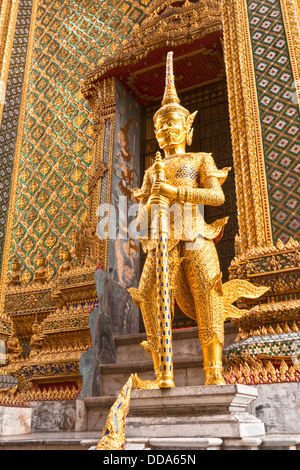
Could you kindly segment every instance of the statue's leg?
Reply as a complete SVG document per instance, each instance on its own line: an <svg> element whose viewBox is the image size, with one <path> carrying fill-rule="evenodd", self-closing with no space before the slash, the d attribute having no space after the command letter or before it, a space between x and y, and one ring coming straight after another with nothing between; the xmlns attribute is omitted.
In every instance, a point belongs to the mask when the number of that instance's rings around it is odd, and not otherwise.
<svg viewBox="0 0 300 470"><path fill-rule="evenodd" d="M132 288L128 289L135 304L140 307L141 312L146 333L146 340L141 343L146 352L150 352L152 356L154 370L156 378L159 378L159 353L158 326L157 303L156 264L156 255L155 251L151 251L147 255L141 276L138 289ZM179 247L176 246L169 254L169 261L170 277L174 266L179 259ZM143 385L140 379L141 389L145 384Z"/></svg>
<svg viewBox="0 0 300 470"><path fill-rule="evenodd" d="M146 334L146 340L141 343L146 352L150 352L152 356L155 374L157 378L159 372L158 351L158 324L157 311L156 288L156 260L155 251L151 251L147 255L141 276L138 289L131 288L129 291L135 304L139 306L142 316Z"/></svg>
<svg viewBox="0 0 300 470"><path fill-rule="evenodd" d="M222 373L222 350L224 339L223 302L221 276L219 262L216 250L213 241L209 240L204 240L200 250L186 250L184 244L182 248L182 256L184 256L183 268L193 296L195 304L196 313L199 336L203 354L203 368L206 378L205 385L225 384Z"/></svg>
<svg viewBox="0 0 300 470"><path fill-rule="evenodd" d="M139 292L141 296L140 307L147 339L141 343L146 352L158 352L158 325L157 312L156 289L156 261L155 252L151 250L147 255L146 259L140 279L139 286Z"/></svg>

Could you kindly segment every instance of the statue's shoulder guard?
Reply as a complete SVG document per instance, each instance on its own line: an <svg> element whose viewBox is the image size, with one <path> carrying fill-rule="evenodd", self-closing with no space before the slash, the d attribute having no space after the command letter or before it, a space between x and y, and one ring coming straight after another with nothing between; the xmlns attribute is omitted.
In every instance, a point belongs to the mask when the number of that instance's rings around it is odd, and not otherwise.
<svg viewBox="0 0 300 470"><path fill-rule="evenodd" d="M211 153L202 153L197 155L201 155L202 163L202 167L201 169L203 173L204 173L206 177L217 177L221 185L224 183L228 175L228 173L231 169L231 167L225 167L221 169L218 169L214 161L213 157Z"/></svg>

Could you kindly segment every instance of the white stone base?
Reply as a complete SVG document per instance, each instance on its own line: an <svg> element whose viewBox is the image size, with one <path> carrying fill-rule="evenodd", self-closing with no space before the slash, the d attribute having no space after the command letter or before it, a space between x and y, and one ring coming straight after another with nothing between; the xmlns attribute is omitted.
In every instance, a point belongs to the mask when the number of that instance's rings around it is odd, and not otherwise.
<svg viewBox="0 0 300 470"><path fill-rule="evenodd" d="M239 439L258 436L264 436L265 432L264 425L259 419L248 412L249 405L257 396L257 391L252 387L236 384L234 385L179 387L180 388L153 390L134 390L131 394L130 410L126 420L126 437L133 440L137 438L151 439L158 438L176 438L185 439L198 438Z"/></svg>
<svg viewBox="0 0 300 470"><path fill-rule="evenodd" d="M0 406L0 436L27 434L31 433L31 418L32 412L31 408L15 407L8 407Z"/></svg>

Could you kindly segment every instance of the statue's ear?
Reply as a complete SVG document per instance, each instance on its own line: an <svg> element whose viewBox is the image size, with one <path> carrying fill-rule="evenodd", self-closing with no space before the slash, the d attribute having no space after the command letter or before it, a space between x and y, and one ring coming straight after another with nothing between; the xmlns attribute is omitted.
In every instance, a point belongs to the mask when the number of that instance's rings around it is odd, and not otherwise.
<svg viewBox="0 0 300 470"><path fill-rule="evenodd" d="M191 145L193 133L192 125L195 117L198 111L195 111L195 112L189 115L186 121L187 139L187 145Z"/></svg>
<svg viewBox="0 0 300 470"><path fill-rule="evenodd" d="M191 128L195 117L198 111L195 111L195 112L189 115L186 122L187 122L187 127L190 129Z"/></svg>

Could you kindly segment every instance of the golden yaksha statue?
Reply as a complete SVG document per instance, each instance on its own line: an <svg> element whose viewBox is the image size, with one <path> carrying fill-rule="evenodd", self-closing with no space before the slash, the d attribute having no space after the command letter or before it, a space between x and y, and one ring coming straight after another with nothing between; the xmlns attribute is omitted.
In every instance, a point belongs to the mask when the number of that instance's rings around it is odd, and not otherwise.
<svg viewBox="0 0 300 470"><path fill-rule="evenodd" d="M172 306L176 301L183 313L197 321L200 342L203 354L203 367L206 379L205 384L225 384L222 373L222 349L224 342L224 318L229 317L241 316L244 312L231 305L239 297L259 297L268 289L255 287L245 281L230 281L222 285L220 266L214 240L221 236L228 217L217 220L211 224L206 224L199 209L205 205L219 206L223 204L225 199L222 187L230 168L217 169L211 153L186 153L186 144L191 145L193 131L192 126L196 113L190 114L188 110L181 106L175 87L173 71L172 52L168 52L165 90L161 107L154 116L155 133L159 146L164 152L164 158L161 163L158 155L156 163L145 172L142 187L133 191L140 202L140 208L138 218L140 222L148 218L154 205L170 206L169 238L167 242L169 287ZM157 308L157 302L160 294L156 276L157 270L156 260L158 256L156 239L146 237L140 239L143 248L147 255L141 276L138 289L129 289L134 302L140 307L146 331L146 340L142 344L145 350L152 353L154 368L158 384L161 371L159 367L159 326ZM156 168L163 173L164 178L159 180L155 177ZM190 213L189 217L184 217L185 212Z"/></svg>

